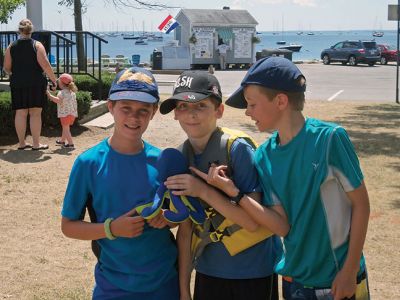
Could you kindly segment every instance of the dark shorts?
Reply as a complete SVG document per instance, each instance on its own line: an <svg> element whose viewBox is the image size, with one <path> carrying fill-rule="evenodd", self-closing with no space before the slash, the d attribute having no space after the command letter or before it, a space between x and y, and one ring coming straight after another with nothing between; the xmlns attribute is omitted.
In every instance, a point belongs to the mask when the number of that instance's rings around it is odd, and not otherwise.
<svg viewBox="0 0 400 300"><path fill-rule="evenodd" d="M283 296L285 300L333 300L334 298L329 287L327 288L318 288L306 287L298 283L293 281L289 278L283 277L282 284ZM357 283L356 294L349 298L344 298L347 300L370 300L367 274L365 270L357 279Z"/></svg>
<svg viewBox="0 0 400 300"><path fill-rule="evenodd" d="M95 279L96 283L93 292L92 300L97 300L140 300L179 300L179 286L178 277L176 276L167 282L157 290L153 292L132 292L123 290L119 288L112 284L105 278L100 270L98 263L95 268Z"/></svg>
<svg viewBox="0 0 400 300"><path fill-rule="evenodd" d="M272 275L267 277L250 279L226 279L209 276L197 272L195 280L194 300L273 300L279 300L278 292L277 275Z"/></svg>
<svg viewBox="0 0 400 300"><path fill-rule="evenodd" d="M10 87L11 92L12 108L13 110L33 108L44 108L47 103L46 88L46 84L41 86L28 87L22 88L18 88Z"/></svg>

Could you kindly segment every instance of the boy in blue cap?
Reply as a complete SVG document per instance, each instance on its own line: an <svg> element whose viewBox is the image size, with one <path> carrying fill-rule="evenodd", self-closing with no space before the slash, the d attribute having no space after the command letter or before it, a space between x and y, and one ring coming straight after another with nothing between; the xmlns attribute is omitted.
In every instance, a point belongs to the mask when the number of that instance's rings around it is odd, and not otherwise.
<svg viewBox="0 0 400 300"><path fill-rule="evenodd" d="M158 108L159 97L158 87L152 74L145 69L134 67L117 73L109 92L108 108L115 121L115 127L112 136L104 140L79 156L76 160L72 169L64 200L62 212L62 231L67 237L84 240L92 240L92 247L98 259L95 269L95 285L92 299L158 299L175 300L180 299L176 266L177 254L176 244L164 218L161 214L147 223L136 212L134 208L150 201L153 197L158 186L157 177L156 160L160 153L159 149L142 140L142 136ZM89 212L91 223L83 221L86 207Z"/></svg>
<svg viewBox="0 0 400 300"><path fill-rule="evenodd" d="M254 300L277 299L278 295L276 278L274 267L281 254L281 241L268 230L262 229L241 207L233 205L239 199L237 192L224 194L201 180L189 174L180 174L168 178L165 185L177 195L188 195L199 198L206 211L207 219L202 225L191 224L190 220L180 225L177 236L179 252L179 275L181 300L191 299L190 290L190 279L192 268L192 258L196 272L194 300ZM254 162L254 145L252 139L240 132L217 126L217 121L222 117L224 109L220 85L216 77L204 71L185 71L177 78L173 95L160 104L160 113L165 114L173 111L175 118L185 132L188 138L182 145L180 149L190 164L205 172L212 172L220 163L229 166L222 172L229 174L241 192L260 198L260 189ZM219 189L224 191L225 187L223 183Z"/></svg>
<svg viewBox="0 0 400 300"><path fill-rule="evenodd" d="M252 66L242 81L239 89L227 100L225 104L238 108L246 108L246 115L252 118L261 132L274 131L269 139L256 150L255 162L264 193L262 207L246 194L241 199L238 204L260 224L265 226L284 237L284 256L276 268L277 273L283 275L283 295L286 300L297 299L369 299L369 294L365 262L362 251L366 235L370 209L368 194L355 150L345 130L338 125L304 117L302 111L304 105L306 84L305 77L291 61L278 57L269 57L258 61ZM208 182L217 185L228 180L216 169L214 175L208 176ZM238 189L232 186L231 193ZM276 222L275 227L270 222Z"/></svg>

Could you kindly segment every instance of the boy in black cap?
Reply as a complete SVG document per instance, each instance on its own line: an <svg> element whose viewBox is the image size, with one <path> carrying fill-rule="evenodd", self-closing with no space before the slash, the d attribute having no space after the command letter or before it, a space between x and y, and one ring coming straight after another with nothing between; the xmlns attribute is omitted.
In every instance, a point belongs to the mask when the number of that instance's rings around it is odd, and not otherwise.
<svg viewBox="0 0 400 300"><path fill-rule="evenodd" d="M108 106L115 122L113 135L80 155L76 160L72 169L62 209L62 230L65 235L71 238L93 241L92 247L98 259L95 269L95 286L93 292L93 299L156 299L179 300L179 290L176 266L177 250L172 235L161 214L147 223L136 212L134 208L148 202L154 195L158 187L156 161L160 153L159 149L142 140L142 136L158 108L159 95L157 85L152 74L145 69L134 67L118 73L110 88ZM91 220L91 224L83 220L87 206Z"/></svg>
<svg viewBox="0 0 400 300"><path fill-rule="evenodd" d="M271 299L274 290L274 300L277 296L277 288L274 284L273 268L277 257L280 253L280 241L270 231L259 229L257 224L236 203L240 198L237 190L232 193L222 193L230 187L223 184L215 189L204 181L189 174L170 176L164 184L177 195L188 195L201 198L208 217L204 224L195 226L189 220L179 226L178 235L180 287L181 299L191 299L190 290L190 278L193 261L196 271L194 300L226 299L251 300ZM229 175L238 187L241 196L246 193L259 198L259 184L253 160L254 144L250 137L238 131L217 127L217 120L221 118L224 110L220 85L216 77L206 72L194 71L187 71L182 73L176 82L173 96L162 103L159 110L164 115L174 110L175 118L189 137L180 148L191 165L206 173L211 173L221 164L229 166L221 171Z"/></svg>
<svg viewBox="0 0 400 300"><path fill-rule="evenodd" d="M275 130L269 139L256 150L255 162L264 194L262 207L247 195L242 197L240 205L254 220L284 237L285 254L277 266L276 271L283 276L283 295L286 300L297 299L369 299L369 294L365 262L362 251L366 235L369 213L369 201L358 159L353 146L345 130L338 125L304 117L302 111L305 100L305 77L291 61L278 57L271 57L257 61L248 72L241 83L241 87L225 103L236 108L246 108L246 115L253 119L260 132ZM282 226L280 233L273 228L270 216L273 209L279 213L278 219L287 221L290 227ZM228 181L217 173L214 184Z"/></svg>

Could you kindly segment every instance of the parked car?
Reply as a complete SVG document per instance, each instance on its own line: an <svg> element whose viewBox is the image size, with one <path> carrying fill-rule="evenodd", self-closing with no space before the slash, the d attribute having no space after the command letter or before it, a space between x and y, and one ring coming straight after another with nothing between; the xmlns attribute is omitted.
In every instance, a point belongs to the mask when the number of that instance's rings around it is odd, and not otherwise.
<svg viewBox="0 0 400 300"><path fill-rule="evenodd" d="M395 48L385 44L378 44L381 54L380 62L382 65L386 64L390 61L396 61L397 59L397 51Z"/></svg>
<svg viewBox="0 0 400 300"><path fill-rule="evenodd" d="M321 53L321 58L326 66L332 62L340 62L344 65L348 64L355 67L359 63L365 63L369 65L369 66L373 66L376 62L380 60L380 51L375 41L365 41L347 40L338 43L332 46L328 49L323 50Z"/></svg>

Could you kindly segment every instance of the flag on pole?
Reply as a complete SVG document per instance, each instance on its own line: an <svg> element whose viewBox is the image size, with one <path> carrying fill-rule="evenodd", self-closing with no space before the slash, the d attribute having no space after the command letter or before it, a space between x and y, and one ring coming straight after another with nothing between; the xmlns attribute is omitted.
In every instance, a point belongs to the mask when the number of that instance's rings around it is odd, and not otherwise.
<svg viewBox="0 0 400 300"><path fill-rule="evenodd" d="M167 15L169 16L158 26L158 29L162 32L167 34L176 28L179 24L171 15Z"/></svg>

